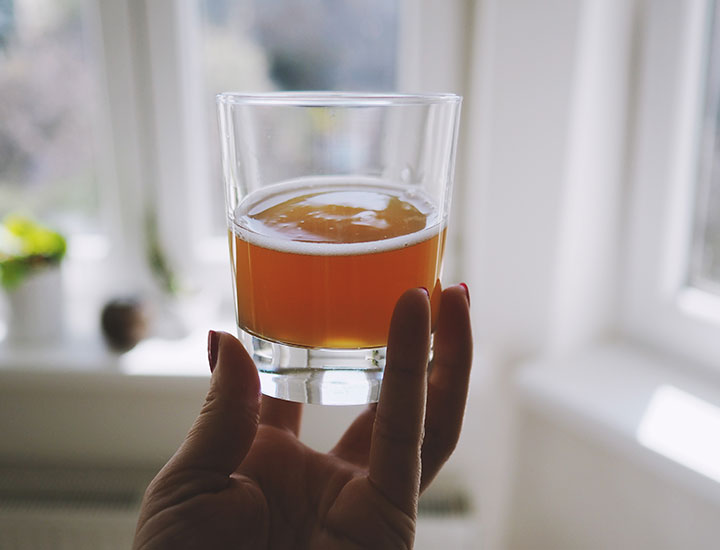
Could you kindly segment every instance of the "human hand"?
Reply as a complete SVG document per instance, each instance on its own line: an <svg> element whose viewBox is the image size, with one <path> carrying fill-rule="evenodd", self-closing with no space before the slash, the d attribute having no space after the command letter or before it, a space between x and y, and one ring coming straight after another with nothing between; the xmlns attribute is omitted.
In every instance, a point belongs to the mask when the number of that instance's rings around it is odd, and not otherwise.
<svg viewBox="0 0 720 550"><path fill-rule="evenodd" d="M137 550L166 549L407 549L413 546L418 497L448 459L458 441L466 400L472 351L467 292L461 285L443 291L435 336L433 368L427 376L430 335L430 309L427 293L419 289L408 290L397 303L390 328L386 367L379 402L360 414L329 453L318 453L297 440L303 405L261 396L256 368L239 341L227 333L217 333L216 350L210 354L214 369L207 400L182 446L152 481L144 496L133 547Z"/></svg>

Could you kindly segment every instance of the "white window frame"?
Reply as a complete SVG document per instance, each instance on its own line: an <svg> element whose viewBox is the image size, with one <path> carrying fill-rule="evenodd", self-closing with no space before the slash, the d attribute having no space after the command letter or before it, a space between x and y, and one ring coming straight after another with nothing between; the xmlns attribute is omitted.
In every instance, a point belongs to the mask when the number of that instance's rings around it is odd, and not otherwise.
<svg viewBox="0 0 720 550"><path fill-rule="evenodd" d="M101 97L98 147L99 159L98 165L102 211L105 217L111 252L108 284L129 292L141 292L151 285L151 277L147 267L145 251L145 231L144 218L151 193L149 188L151 155L149 148L147 120L143 115L143 91L138 66L138 45L143 40L133 3L128 1L87 0L89 26L93 37L92 44L98 48L94 53L99 87Z"/></svg>
<svg viewBox="0 0 720 550"><path fill-rule="evenodd" d="M121 293L157 296L162 287L148 264L148 218L153 215L157 232L156 236L170 268L179 278L181 290L179 297L199 301L208 297L198 289L226 290L229 297L229 272L226 239L208 239L208 177L202 92L200 53L201 41L195 3L191 0L87 0L95 27L100 86L104 93L106 118L101 132L108 142L107 154L100 162L113 259L111 284ZM222 182L215 182L216 192L222 193ZM217 305L217 299L212 299L211 309ZM207 316L202 316L197 322L208 321Z"/></svg>
<svg viewBox="0 0 720 550"><path fill-rule="evenodd" d="M646 5L647 29L642 47L642 73L635 103L638 115L635 128L634 154L630 172L632 195L628 212L626 269L620 309L622 331L638 341L709 367L719 368L720 300L710 294L685 286L695 207L694 196L695 183L698 177L700 127L705 104L704 85L711 4L710 0L694 0L686 2L652 2Z"/></svg>

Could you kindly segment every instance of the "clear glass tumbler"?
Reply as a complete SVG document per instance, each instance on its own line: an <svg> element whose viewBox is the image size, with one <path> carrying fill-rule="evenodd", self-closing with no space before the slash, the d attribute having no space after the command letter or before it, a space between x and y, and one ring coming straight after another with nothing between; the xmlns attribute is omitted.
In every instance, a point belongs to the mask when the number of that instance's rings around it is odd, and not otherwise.
<svg viewBox="0 0 720 550"><path fill-rule="evenodd" d="M389 324L396 301L407 288L424 287L431 293L434 316L441 289L440 278L451 197L461 97L450 94L380 94L296 92L263 94L221 93L217 98L220 126L230 252L238 334L257 365L263 393L287 400L320 404L359 404L377 401L383 373Z"/></svg>

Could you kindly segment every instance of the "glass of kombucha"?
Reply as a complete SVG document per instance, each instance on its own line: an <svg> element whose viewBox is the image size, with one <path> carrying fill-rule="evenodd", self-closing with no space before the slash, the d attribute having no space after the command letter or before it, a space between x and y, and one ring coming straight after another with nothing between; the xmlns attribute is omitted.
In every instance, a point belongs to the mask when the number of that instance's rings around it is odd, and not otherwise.
<svg viewBox="0 0 720 550"><path fill-rule="evenodd" d="M221 93L217 98L221 138L232 279L238 334L258 367L263 393L278 398L315 404L359 404L377 401L382 378L389 325L396 301L408 288L423 287L429 290L434 319L441 290L440 278L450 207L461 97L451 94L376 94L320 92L283 92L264 94Z"/></svg>

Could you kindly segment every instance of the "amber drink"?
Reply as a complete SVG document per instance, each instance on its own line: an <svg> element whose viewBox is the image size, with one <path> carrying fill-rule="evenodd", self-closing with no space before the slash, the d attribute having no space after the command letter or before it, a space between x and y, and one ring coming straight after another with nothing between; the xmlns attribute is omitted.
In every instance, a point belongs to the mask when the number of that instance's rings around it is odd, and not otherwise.
<svg viewBox="0 0 720 550"><path fill-rule="evenodd" d="M432 292L438 287L445 235L433 204L418 194L380 182L360 186L348 180L301 181L281 186L270 194L251 195L237 210L231 225L231 252L236 294L238 324L250 333L274 342L309 348L365 349L386 346L393 305L407 288L423 287Z"/></svg>
<svg viewBox="0 0 720 550"><path fill-rule="evenodd" d="M379 394L391 315L399 297L408 288L423 287L430 292L433 318L436 314L446 234L459 97L454 96L362 96L351 94L271 94L267 96L242 96L222 94L219 103L227 197L228 233L238 334L257 364L264 394L307 403L352 404L376 401ZM438 167L421 158L432 153L433 142L442 137L435 153L445 164ZM390 106L398 98L405 111L396 116ZM403 129L420 132L422 139L403 137ZM298 155L295 130L300 127L303 144ZM447 109L444 118L430 111ZM283 152L287 142L293 143L288 153ZM398 169L383 167L399 162Z"/></svg>

